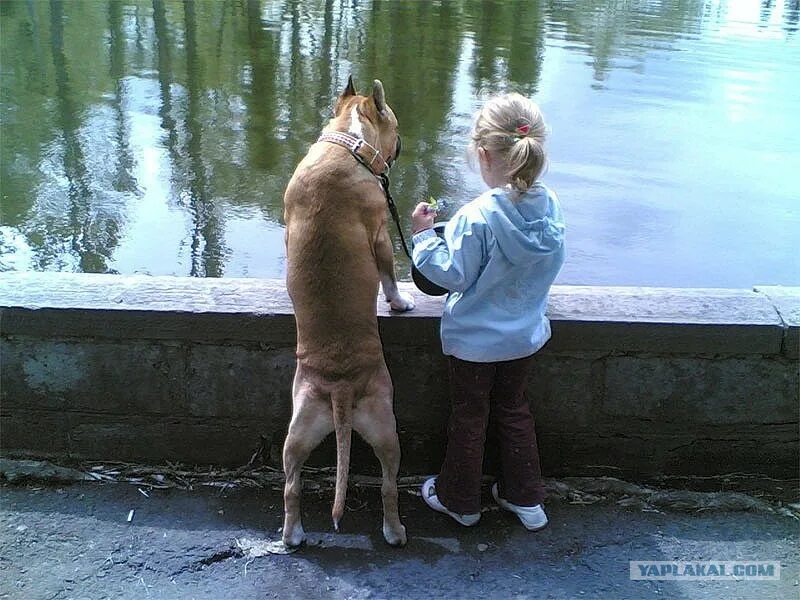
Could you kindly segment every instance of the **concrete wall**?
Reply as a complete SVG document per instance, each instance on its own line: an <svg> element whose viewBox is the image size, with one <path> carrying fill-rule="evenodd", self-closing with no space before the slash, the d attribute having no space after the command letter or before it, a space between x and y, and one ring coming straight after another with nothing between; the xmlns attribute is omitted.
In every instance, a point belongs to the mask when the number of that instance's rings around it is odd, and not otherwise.
<svg viewBox="0 0 800 600"><path fill-rule="evenodd" d="M137 461L244 464L263 439L273 460L278 458L289 415L295 329L291 306L281 281L242 279L204 279L0 272L1 379L0 444L4 452ZM544 470L550 476L607 472L636 477L664 474L710 475L736 471L794 478L798 471L798 334L800 323L800 289L768 287L753 290L562 287L553 289L550 312L554 338L539 355L529 391L536 418ZM416 294L417 310L394 316L379 302L380 323L386 358L395 383L395 406L403 451L403 473L435 473L441 463L448 406L446 364L440 350L437 327L443 301ZM353 448L353 470L374 473L378 464L362 443ZM331 438L312 457L317 464L331 464L333 444Z"/></svg>

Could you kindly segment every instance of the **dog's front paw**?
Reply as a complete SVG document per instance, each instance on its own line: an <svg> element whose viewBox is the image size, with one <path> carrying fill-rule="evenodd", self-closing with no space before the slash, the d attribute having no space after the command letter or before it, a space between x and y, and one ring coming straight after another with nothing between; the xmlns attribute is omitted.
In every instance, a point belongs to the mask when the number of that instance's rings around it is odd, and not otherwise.
<svg viewBox="0 0 800 600"><path fill-rule="evenodd" d="M401 312L409 311L415 309L415 304L413 298L410 294L403 292L398 292L396 296L391 299L387 299L389 302L391 310Z"/></svg>

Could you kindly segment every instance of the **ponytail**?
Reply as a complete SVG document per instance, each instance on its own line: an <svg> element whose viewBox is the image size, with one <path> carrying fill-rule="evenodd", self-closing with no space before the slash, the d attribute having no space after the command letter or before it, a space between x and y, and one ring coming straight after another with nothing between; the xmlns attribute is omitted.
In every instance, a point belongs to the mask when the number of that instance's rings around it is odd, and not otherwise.
<svg viewBox="0 0 800 600"><path fill-rule="evenodd" d="M526 136L518 138L509 149L506 159L509 167L508 175L512 186L517 192L524 192L532 186L544 170L546 159L544 148L540 141L530 136Z"/></svg>

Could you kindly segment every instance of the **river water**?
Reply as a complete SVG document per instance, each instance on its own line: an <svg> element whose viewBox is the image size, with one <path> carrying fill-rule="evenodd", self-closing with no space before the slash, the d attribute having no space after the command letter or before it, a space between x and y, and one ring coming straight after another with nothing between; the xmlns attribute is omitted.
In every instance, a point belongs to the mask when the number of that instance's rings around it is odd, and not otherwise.
<svg viewBox="0 0 800 600"><path fill-rule="evenodd" d="M560 194L568 226L568 258L558 283L748 288L755 284L800 285L800 33L800 0L729 0L371 1L351 0L81 1L3 0L0 4L1 168L0 269L134 273L221 277L283 277L285 269L281 195L294 167L330 116L332 103L351 73L359 90L369 90L372 78L380 78L399 120L405 149L392 174L393 190L407 229L413 204L432 195L447 204L444 218L483 190L480 179L464 153L472 114L488 94L516 89L540 102L550 128L548 184ZM409 267L396 238L398 275L407 280Z"/></svg>

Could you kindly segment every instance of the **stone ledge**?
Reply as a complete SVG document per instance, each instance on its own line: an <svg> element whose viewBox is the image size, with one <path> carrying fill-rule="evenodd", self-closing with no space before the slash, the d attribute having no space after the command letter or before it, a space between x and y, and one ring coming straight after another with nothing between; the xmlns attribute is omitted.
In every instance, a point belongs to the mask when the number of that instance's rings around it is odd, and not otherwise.
<svg viewBox="0 0 800 600"><path fill-rule="evenodd" d="M244 342L291 346L296 338L292 308L282 280L210 279L58 273L0 272L0 327L4 336L19 335L50 337L91 337L117 339L147 339ZM768 294L749 290L554 286L549 311L555 333L547 351L577 351L732 354L778 354L796 349L796 343L783 339L787 335L797 337L796 313L793 327L787 328ZM414 345L433 346L438 345L438 320L444 300L421 295L411 283L402 283L400 288L413 294L418 308L406 314L391 313L385 303L378 299L378 312L382 334ZM779 301L794 306L800 302L800 288L784 288Z"/></svg>
<svg viewBox="0 0 800 600"><path fill-rule="evenodd" d="M277 463L291 408L291 388L294 366L295 322L282 281L107 276L48 273L1 273L0 282L2 357L0 364L0 444L5 452L104 459L242 464L263 444ZM551 308L554 338L537 357L527 392L536 416L543 464L550 473L581 473L600 464L635 474L716 474L744 471L784 476L797 473L797 390L800 383L790 337L797 327L797 290L697 290L560 286L553 290ZM392 314L378 301L385 356L392 375L405 472L434 472L441 463L449 405L446 361L437 336L443 300L415 294L419 307L411 313ZM354 470L376 468L373 452L355 437L352 453ZM311 460L331 465L334 443L330 436Z"/></svg>
<svg viewBox="0 0 800 600"><path fill-rule="evenodd" d="M790 357L796 359L800 354L800 288L796 287L772 286L757 286L754 291L767 297L773 305L785 330L783 351Z"/></svg>

